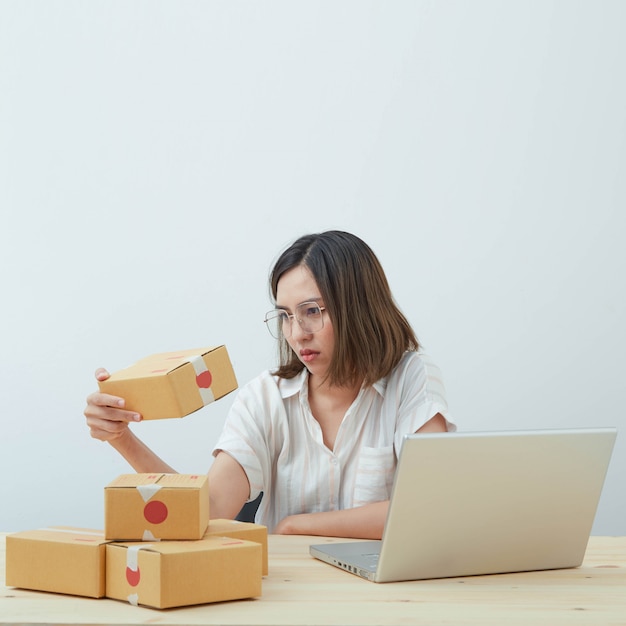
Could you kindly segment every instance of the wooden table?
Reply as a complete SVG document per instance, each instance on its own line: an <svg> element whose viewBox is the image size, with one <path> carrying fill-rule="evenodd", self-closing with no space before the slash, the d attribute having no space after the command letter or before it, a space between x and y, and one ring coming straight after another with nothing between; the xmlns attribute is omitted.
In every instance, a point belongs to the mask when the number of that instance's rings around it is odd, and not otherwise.
<svg viewBox="0 0 626 626"><path fill-rule="evenodd" d="M5 537L0 533L0 624L150 624L297 625L377 625L464 624L509 626L535 624L552 626L567 625L626 625L626 537L591 537L583 566L575 569L383 584L372 583L313 559L308 553L308 544L326 541L317 537L269 536L270 572L263 582L263 596L257 599L158 611L108 599L98 600L10 588L5 587Z"/></svg>

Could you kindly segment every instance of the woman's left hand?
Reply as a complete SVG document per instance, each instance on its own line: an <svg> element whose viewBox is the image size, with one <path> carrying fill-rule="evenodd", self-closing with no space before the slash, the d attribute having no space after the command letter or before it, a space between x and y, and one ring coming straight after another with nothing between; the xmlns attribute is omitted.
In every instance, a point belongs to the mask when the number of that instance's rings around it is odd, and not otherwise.
<svg viewBox="0 0 626 626"><path fill-rule="evenodd" d="M299 531L298 528L303 526L302 524L298 524L299 521L302 522L302 518L307 517L304 513L303 515L295 515L289 516L280 521L276 526L273 532L276 534L283 534L287 535L292 534L307 534L303 531Z"/></svg>

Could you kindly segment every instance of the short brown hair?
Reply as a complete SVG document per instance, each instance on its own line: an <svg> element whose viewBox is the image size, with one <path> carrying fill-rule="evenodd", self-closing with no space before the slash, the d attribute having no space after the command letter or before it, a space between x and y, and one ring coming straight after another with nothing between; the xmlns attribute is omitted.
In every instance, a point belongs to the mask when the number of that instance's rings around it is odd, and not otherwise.
<svg viewBox="0 0 626 626"><path fill-rule="evenodd" d="M296 266L305 266L315 279L334 329L335 345L328 374L330 384L341 385L357 384L362 380L368 385L388 375L398 363L405 351L419 349L418 340L408 321L396 304L381 264L371 248L360 238L348 232L334 230L300 237L280 255L270 274L270 286L272 297L276 299L278 283L283 274ZM283 337L279 345L280 362L275 374L283 378L293 378L305 367Z"/></svg>

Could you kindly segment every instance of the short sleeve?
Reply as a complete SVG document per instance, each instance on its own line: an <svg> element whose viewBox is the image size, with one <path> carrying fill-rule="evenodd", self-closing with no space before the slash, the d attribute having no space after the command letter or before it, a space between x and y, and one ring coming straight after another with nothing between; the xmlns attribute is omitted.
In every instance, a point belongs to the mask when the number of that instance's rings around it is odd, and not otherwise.
<svg viewBox="0 0 626 626"><path fill-rule="evenodd" d="M274 430L272 424L273 419L282 407L282 400L274 378L267 371L249 383L240 390L228 414L221 434L213 451L214 457L220 450L230 455L243 467L250 484L250 500L254 500L270 481L272 451Z"/></svg>
<svg viewBox="0 0 626 626"><path fill-rule="evenodd" d="M397 452L399 452L404 434L414 433L438 413L444 417L447 423L448 431L455 431L457 427L449 411L443 379L441 371L428 355L421 353L407 353L399 366L398 378L394 382L395 389L387 391L394 393L398 403L396 428L394 442Z"/></svg>

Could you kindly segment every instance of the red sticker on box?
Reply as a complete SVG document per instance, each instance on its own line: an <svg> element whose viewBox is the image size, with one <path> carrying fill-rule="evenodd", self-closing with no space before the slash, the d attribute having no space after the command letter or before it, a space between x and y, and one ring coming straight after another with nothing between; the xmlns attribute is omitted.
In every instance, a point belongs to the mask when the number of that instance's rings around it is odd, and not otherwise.
<svg viewBox="0 0 626 626"><path fill-rule="evenodd" d="M138 567L135 571L128 566L126 569L126 577L127 581L130 585L134 587L138 585L140 581L140 571Z"/></svg>
<svg viewBox="0 0 626 626"><path fill-rule="evenodd" d="M138 552L142 549L147 549L151 547L150 543L142 546L129 546L126 552L126 565L125 574L127 582L134 587L139 584L141 576L138 561ZM132 602L130 595L128 600Z"/></svg>
<svg viewBox="0 0 626 626"><path fill-rule="evenodd" d="M206 389L210 388L212 383L212 376L211 371L207 370L196 376L196 383L199 388Z"/></svg>
<svg viewBox="0 0 626 626"><path fill-rule="evenodd" d="M212 375L208 369L204 360L201 356L192 356L187 359L193 366L196 376L196 382L201 399L204 406L216 400L210 387L212 383Z"/></svg>
<svg viewBox="0 0 626 626"><path fill-rule="evenodd" d="M165 521L168 515L168 509L164 502L157 500L151 500L145 505L143 513L146 520L153 524L159 524Z"/></svg>

